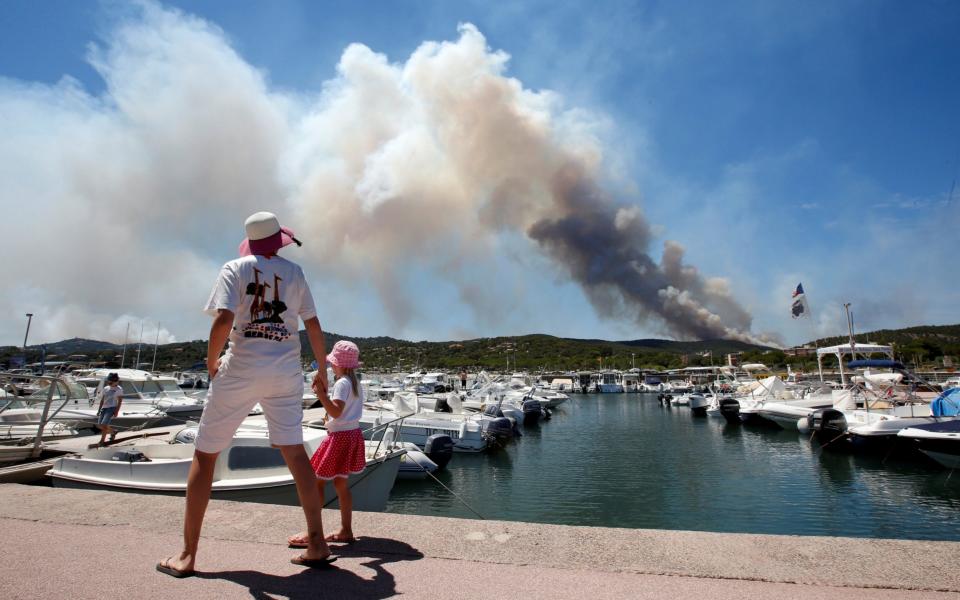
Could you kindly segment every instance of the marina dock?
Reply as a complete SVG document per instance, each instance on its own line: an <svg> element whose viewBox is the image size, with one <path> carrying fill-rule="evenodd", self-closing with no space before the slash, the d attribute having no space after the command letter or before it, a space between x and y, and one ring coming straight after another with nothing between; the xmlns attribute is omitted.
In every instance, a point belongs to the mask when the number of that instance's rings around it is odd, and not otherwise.
<svg viewBox="0 0 960 600"><path fill-rule="evenodd" d="M287 562L298 551L286 549L283 539L303 526L300 508L212 500L204 526L197 577L178 581L154 571L156 561L179 550L183 503L181 498L11 485L0 485L0 525L4 534L6 560L0 563L0 594L5 598L140 598L144 597L217 598L384 598L402 595L408 598L688 598L921 599L960 598L960 576L953 567L960 561L960 543L952 542L742 534L568 526L356 512L354 527L361 539L354 545L333 547L339 558L332 571L306 571ZM338 524L338 512L327 509L323 518L328 531Z"/></svg>

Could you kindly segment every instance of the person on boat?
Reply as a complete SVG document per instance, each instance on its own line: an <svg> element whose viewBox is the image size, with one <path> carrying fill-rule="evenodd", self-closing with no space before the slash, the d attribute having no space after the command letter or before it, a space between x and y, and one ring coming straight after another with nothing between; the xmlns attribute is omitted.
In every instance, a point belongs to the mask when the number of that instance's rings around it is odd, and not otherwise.
<svg viewBox="0 0 960 600"><path fill-rule="evenodd" d="M323 356L325 341L312 296L300 266L276 254L283 247L298 242L291 230L281 227L276 216L268 212L257 212L245 221L246 236L239 248L240 258L229 261L221 269L204 311L214 317L209 336L207 359L209 390L195 441L195 452L188 477L184 523L184 544L181 552L158 563L157 570L175 577L193 576L201 529L211 491L218 454L229 447L236 431L255 404L260 403L266 417L271 445L279 449L294 479L307 524L306 551L290 560L296 565L326 569L333 560L322 530L322 503L308 457L303 445L302 412L303 377L301 368L298 320L302 318L314 356ZM313 382L319 397L327 398L327 390ZM220 353L229 337L229 346L221 358ZM275 312L280 319L263 319Z"/></svg>
<svg viewBox="0 0 960 600"><path fill-rule="evenodd" d="M352 495L348 483L349 476L362 473L365 467L365 444L359 422L362 412L364 394L355 371L360 365L358 347L353 342L342 340L337 342L326 358L336 377L331 397L317 395L327 413L326 422L327 435L310 460L317 479L317 487L322 499L325 483L332 480L337 495L341 517L341 527L339 531L326 537L326 542L351 543L356 540L352 530ZM306 547L308 539L304 532L288 538L288 544L292 547ZM314 381L314 389L325 386L326 381Z"/></svg>
<svg viewBox="0 0 960 600"><path fill-rule="evenodd" d="M466 390L467 386L467 372L464 368L460 372L461 388L462 390Z"/></svg>
<svg viewBox="0 0 960 600"><path fill-rule="evenodd" d="M114 434L114 429L110 424L112 420L119 412L123 399L122 394L122 390L119 385L119 377L118 373L109 373L106 380L106 384L102 391L98 411L97 425L101 432L100 446L104 445L107 435Z"/></svg>

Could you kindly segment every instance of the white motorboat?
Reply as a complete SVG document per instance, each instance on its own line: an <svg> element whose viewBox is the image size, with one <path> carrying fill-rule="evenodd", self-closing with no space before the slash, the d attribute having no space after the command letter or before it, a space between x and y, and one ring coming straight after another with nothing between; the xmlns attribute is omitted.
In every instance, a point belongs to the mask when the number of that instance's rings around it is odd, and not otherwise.
<svg viewBox="0 0 960 600"><path fill-rule="evenodd" d="M91 397L96 401L106 384L106 377L111 373L116 373L119 377L119 383L123 397L121 409L140 407L147 411L157 409L162 410L165 416L150 425L157 426L183 424L190 420L200 419L205 402L204 398L188 396L174 376L156 375L139 369L97 369L89 372L86 376L79 377L75 380L89 389Z"/></svg>
<svg viewBox="0 0 960 600"><path fill-rule="evenodd" d="M599 373L597 385L597 391L601 393L624 393L624 387L622 381L622 374L618 371L606 370Z"/></svg>
<svg viewBox="0 0 960 600"><path fill-rule="evenodd" d="M891 443L897 441L900 430L935 424L943 418L934 414L931 403L924 401L910 391L903 393L901 387L902 378L874 377L869 372L859 380L855 379L851 387L833 392L834 401L832 407L814 411L807 419L805 426L801 421L798 425L821 439L821 444L835 446L850 446L856 450L889 449ZM890 360L855 360L848 364L848 368L880 367L893 369L904 378L914 379L900 362Z"/></svg>
<svg viewBox="0 0 960 600"><path fill-rule="evenodd" d="M433 458L429 447L446 435L453 443L453 450L457 452L477 453L502 445L513 436L513 424L507 419L499 420L476 413L468 414L462 411L457 394L448 394L448 402L454 412L420 412L417 395L409 392L399 392L393 395L392 402L366 403L360 421L361 427L365 429L365 437L375 428L389 422L402 420L397 439L415 444Z"/></svg>
<svg viewBox="0 0 960 600"><path fill-rule="evenodd" d="M770 399L766 400L756 408L757 415L768 421L776 424L785 430L797 430L801 421L805 422L808 416L817 410L832 407L834 402L833 391L829 386L821 384L802 388L796 388L791 392L797 399Z"/></svg>
<svg viewBox="0 0 960 600"><path fill-rule="evenodd" d="M932 417L938 418L938 422L912 426L898 431L898 438L912 442L918 450L943 466L952 469L960 467L960 399L960 387L948 388L936 399L931 404Z"/></svg>
<svg viewBox="0 0 960 600"><path fill-rule="evenodd" d="M196 428L187 427L164 440L143 438L124 445L88 450L77 456L67 456L57 459L48 473L55 487L111 490L152 494L183 495L195 448L192 442ZM212 493L212 498L293 505L299 504L295 484L279 450L271 446L266 429L245 423L235 435L229 447L219 455L216 463ZM388 448L376 442L368 442L366 470L347 479L353 493L354 509L364 511L381 511L385 509L390 490L394 484L405 450L401 448ZM326 435L326 431L304 428L304 447L311 456ZM336 493L331 482L325 488L326 507L337 507Z"/></svg>
<svg viewBox="0 0 960 600"><path fill-rule="evenodd" d="M35 415L39 407L49 400L52 404L50 421L54 424L58 423L68 428L85 429L95 429L98 417L98 405L94 398L89 395L87 387L60 376L56 381L51 394L50 381L42 381L43 386L30 396L21 398L28 408L8 410L11 416L27 410L31 415ZM163 409L149 404L139 403L127 404L124 399L119 413L111 420L111 426L118 430L138 429L160 422L166 415Z"/></svg>

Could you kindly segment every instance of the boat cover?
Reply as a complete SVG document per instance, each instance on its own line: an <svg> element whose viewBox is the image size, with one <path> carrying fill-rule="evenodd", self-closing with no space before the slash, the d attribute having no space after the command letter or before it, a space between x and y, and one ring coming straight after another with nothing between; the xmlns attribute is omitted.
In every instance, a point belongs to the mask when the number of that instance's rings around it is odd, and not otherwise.
<svg viewBox="0 0 960 600"><path fill-rule="evenodd" d="M884 359L864 359L847 362L847 367L852 369L865 368L886 368L902 370L906 370L906 367L899 361Z"/></svg>
<svg viewBox="0 0 960 600"><path fill-rule="evenodd" d="M956 416L960 415L960 388L955 387L947 390L942 393L935 399L931 402L931 413L933 417L952 416Z"/></svg>

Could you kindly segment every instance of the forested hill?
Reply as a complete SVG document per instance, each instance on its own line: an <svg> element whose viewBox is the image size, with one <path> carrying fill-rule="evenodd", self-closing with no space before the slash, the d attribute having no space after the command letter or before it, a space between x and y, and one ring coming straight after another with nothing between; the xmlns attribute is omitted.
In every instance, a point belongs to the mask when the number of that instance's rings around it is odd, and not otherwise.
<svg viewBox="0 0 960 600"><path fill-rule="evenodd" d="M537 334L442 342L410 341L383 336L373 337L355 337L326 331L325 338L328 349L339 339L349 339L360 346L364 364L371 368L407 370L417 367L434 368L544 369L561 370L604 367L625 369L630 367L661 368L680 365L683 354L702 354L718 361L728 352L751 351L763 352L770 349L740 342L725 340L687 342L653 339L614 341L595 339L576 339ZM137 344L127 344L125 357L121 345L99 341L75 338L45 345L46 361L82 360L76 355L86 355L89 360L119 366L121 361L131 367L137 360ZM156 354L156 369L188 369L203 361L206 353L206 340L159 345ZM140 365L153 365L154 345L140 344ZM305 361L314 360L305 332L300 332ZM40 361L41 346L30 346L27 357L28 362ZM20 352L16 347L0 348L0 362Z"/></svg>
<svg viewBox="0 0 960 600"><path fill-rule="evenodd" d="M743 360L758 361L775 366L809 359L790 357L775 349L730 340L676 341L657 339L609 340L564 338L541 334L440 342L410 341L389 337L354 337L327 331L326 342L328 349L339 339L355 341L361 349L362 359L367 369L407 371L416 367L445 369L470 368L540 370L568 370L604 368L628 369L632 367L658 369L700 365L721 364L726 353L741 352ZM898 354L911 361L928 361L944 355L960 357L960 325L920 326L897 330L883 330L857 335L857 340L863 342L894 343ZM85 355L88 360L119 367L123 351L120 345L100 341L75 338L45 345L47 361L71 360L70 355ZM202 364L206 354L206 340L159 345L156 350L156 369L185 369ZM154 345L142 344L140 348L140 364L153 365ZM127 344L124 364L131 367L136 360L137 344ZM10 357L21 353L17 347L2 347L0 351L0 363L6 363ZM301 332L304 361L314 360L305 332ZM41 346L30 346L27 355L27 362L40 361ZM820 346L847 342L846 336L816 340Z"/></svg>

